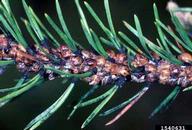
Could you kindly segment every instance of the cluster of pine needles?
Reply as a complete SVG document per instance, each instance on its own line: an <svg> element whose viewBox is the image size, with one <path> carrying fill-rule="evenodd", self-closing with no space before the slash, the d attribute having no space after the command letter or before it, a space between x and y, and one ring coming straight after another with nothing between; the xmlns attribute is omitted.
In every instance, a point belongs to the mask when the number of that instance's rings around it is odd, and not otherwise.
<svg viewBox="0 0 192 130"><path fill-rule="evenodd" d="M167 26L162 22L160 20L157 8L155 4L153 5L155 20L155 24L159 36L156 40L156 42L152 42L143 35L141 26L138 17L134 15L135 28L123 20L124 26L140 40L140 46L136 43L124 33L120 31L116 33L113 23L110 11L108 0L104 0L104 4L108 25L106 26L89 4L84 1L84 4L87 10L95 20L101 29L106 34L106 38L98 36L89 26L85 15L80 5L79 0L75 0L76 5L80 16L80 21L83 32L90 46L100 55L108 59L108 54L102 44L105 44L113 48L119 52L125 52L128 57L134 56L139 53L151 60L154 59L150 52L154 52L157 54L163 59L177 65L183 65L183 62L177 59L176 56L183 53L180 47L189 52L192 53L192 42L188 33L183 26L178 18L173 13L180 11L191 12L192 8L179 8L170 12L172 21L175 26L177 33L175 33ZM57 111L65 102L70 95L75 86L77 85L74 79L78 79L90 76L92 73L76 74L67 74L54 68L45 66L44 69L52 71L62 76L65 81L62 82L70 84L65 91L52 105L39 115L32 120L24 129L25 130L29 129L32 130L36 128ZM26 27L26 29L36 45L37 45L40 50L45 40L49 39L54 47L57 48L62 44L55 38L45 26L30 6L28 6L25 0L22 0L23 5L27 18L28 19L21 18ZM28 51L30 51L30 46L18 24L10 6L9 0L1 0L0 5L0 26L3 33L6 37L12 37L16 42L24 47ZM87 100L85 100L101 86L98 85L93 85L85 95L83 95L70 114L69 113L68 119L70 119L76 111L80 108L100 102L98 106L92 111L82 125L82 128L86 127L96 116L109 101L120 87L114 84L109 90L95 98ZM39 73L30 79L28 79L26 74L24 74L14 87L4 89L0 89L0 93L7 93L7 95L0 98L0 108L11 101L11 100L36 86L40 85L44 80ZM56 0L56 9L59 21L61 22L59 27L48 14L45 14L45 18L52 28L69 48L74 52L78 51L79 48L83 49L83 46L74 39L68 29L63 16L60 5L58 0ZM123 109L115 118L105 125L110 125L115 121L134 105L149 88L148 84L132 97L120 104L100 114L99 116L106 116L118 110ZM176 86L173 90L160 104L157 108L155 108L150 117L152 117L157 113L168 106L177 96L181 91L181 87ZM15 64L15 61L11 60L0 60L0 67L4 67L8 65ZM182 90L187 91L192 89L192 87L188 87ZM179 46L174 43L174 39L179 45ZM128 59L128 66L131 60L132 59ZM48 57L52 58L52 55L48 54Z"/></svg>

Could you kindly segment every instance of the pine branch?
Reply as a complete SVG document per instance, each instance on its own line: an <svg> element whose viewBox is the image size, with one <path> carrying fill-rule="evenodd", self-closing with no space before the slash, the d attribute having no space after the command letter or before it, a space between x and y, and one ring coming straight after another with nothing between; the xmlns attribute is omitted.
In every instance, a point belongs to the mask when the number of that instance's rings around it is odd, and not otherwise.
<svg viewBox="0 0 192 130"><path fill-rule="evenodd" d="M79 0L75 0L80 19L80 23L84 34L92 50L85 50L82 45L75 40L68 29L62 12L60 2L56 0L56 10L60 25L59 27L49 15L45 13L45 18L54 30L65 43L65 45L59 43L55 37L38 17L30 6L23 0L22 2L27 18L21 19L25 25L27 31L33 40L35 45L29 45L21 30L9 5L9 0L1 0L0 7L0 28L4 34L0 35L0 67L2 73L6 66L14 64L23 75L14 87L4 89L0 89L0 93L9 93L0 98L0 108L16 97L38 85L49 80L53 80L57 78L63 78L63 84L70 82L69 86L57 101L28 124L24 129L35 129L57 111L67 99L79 80L86 81L89 85L94 87L87 92L79 101L70 114L68 118L69 120L78 109L102 101L90 114L82 124L82 128L86 127L98 114L120 88L131 82L141 83L145 83L143 89L126 101L117 106L99 115L106 116L122 108L124 109L109 122L105 125L110 125L116 121L130 109L148 90L153 82L158 82L164 85L176 87L149 116L152 117L162 110L167 108L175 99L179 93L191 90L192 80L192 45L191 37L188 31L188 24L192 21L183 21L179 15L184 15L192 10L191 8L179 8L177 5L173 10L169 8L172 21L175 26L176 33L167 26L160 20L160 16L156 5L153 5L155 20L155 24L159 37L157 37L155 42L150 41L143 33L139 18L134 14L135 27L124 21L123 22L126 28L136 36L139 40L139 44L134 42L131 38L121 31L117 33L113 23L108 0L104 0L104 4L107 21L109 28L105 25L90 5L86 1L84 4L87 10L95 20L107 37L107 38L98 36L88 23L87 19L81 6ZM106 85L114 86L104 93L92 99L87 100L90 95L94 93L96 89ZM115 50L107 50L102 44L112 47ZM32 79L28 79L31 75L35 75ZM177 43L173 43L173 38ZM50 42L53 46L49 46Z"/></svg>

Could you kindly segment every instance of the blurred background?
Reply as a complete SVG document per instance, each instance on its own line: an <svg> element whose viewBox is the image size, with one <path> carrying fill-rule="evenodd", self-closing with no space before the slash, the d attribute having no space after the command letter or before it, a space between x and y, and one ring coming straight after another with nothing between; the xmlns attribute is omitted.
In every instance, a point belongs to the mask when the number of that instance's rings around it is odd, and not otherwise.
<svg viewBox="0 0 192 130"><path fill-rule="evenodd" d="M96 117L84 130L154 130L156 124L175 124L179 125L188 124L192 124L192 105L191 101L192 93L188 92L179 94L175 102L171 105L167 111L165 111L151 119L147 119L149 115L166 96L171 92L173 88L168 86L164 86L157 84L152 84L153 87L146 93L140 101L133 106L131 110L126 113L117 123L107 127L104 124L116 115L113 114L104 118L100 117ZM36 88L20 96L10 103L0 109L0 130L22 130L30 121L53 103L64 91L67 85L61 84L62 79L55 79L57 80L47 82ZM120 30L134 38L122 24L122 19L133 25L133 16L135 13L139 17L145 36L154 41L157 34L153 21L154 21L152 6L154 2L157 4L162 22L167 24L171 24L169 13L165 10L167 2L167 0L113 0L109 0L113 19L116 30ZM90 88L85 82L80 82L76 87L65 104L50 118L37 129L40 130L80 130L81 125L86 118L90 113L98 104L78 110L71 120L66 119L68 115L71 111L74 104L77 102L81 95L85 93ZM86 40L83 34L79 21L79 16L75 5L74 0L60 0L61 5L66 22L73 37L83 45L89 48ZM27 0L28 3L35 11L48 28L50 28L44 18L44 12L48 13L52 17L59 23L56 14L54 0ZM124 101L139 91L143 84L127 84L125 87L121 88L103 110L105 110ZM10 66L4 74L0 76L0 87L3 88L13 86L21 75L15 68L15 66ZM106 19L104 9L103 0L86 0L95 10L104 22L106 23ZM21 2L21 0L10 0L12 8L18 20L22 17L26 18ZM101 36L105 36L93 19L87 12L85 8L83 8L90 26ZM192 6L192 0L178 0L177 3L181 6ZM111 86L104 86L91 97L93 97L100 94ZM32 42L25 30L22 22L20 22L21 27L22 27L26 37ZM83 7L83 1L80 0Z"/></svg>

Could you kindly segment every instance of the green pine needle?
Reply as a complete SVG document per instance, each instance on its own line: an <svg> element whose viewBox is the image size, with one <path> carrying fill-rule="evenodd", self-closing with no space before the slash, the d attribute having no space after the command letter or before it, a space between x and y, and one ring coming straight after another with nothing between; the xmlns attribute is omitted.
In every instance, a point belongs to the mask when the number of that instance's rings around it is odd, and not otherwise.
<svg viewBox="0 0 192 130"><path fill-rule="evenodd" d="M192 86L188 87L184 89L183 88L183 92L191 91L192 90Z"/></svg>
<svg viewBox="0 0 192 130"><path fill-rule="evenodd" d="M0 60L0 66L4 66L16 63L13 61L15 60Z"/></svg>
<svg viewBox="0 0 192 130"><path fill-rule="evenodd" d="M28 8L30 9L32 16L33 16L35 20L39 25L45 32L48 36L53 42L52 43L55 47L59 47L61 45L59 43L54 37L43 24L39 18L37 16L31 7ZM45 34L44 33L44 35L45 35Z"/></svg>
<svg viewBox="0 0 192 130"><path fill-rule="evenodd" d="M156 52L159 56L168 61L173 62L171 63L181 65L184 64L173 55L169 53L165 50L164 50L156 45L152 43L149 43L149 49L150 47L152 51Z"/></svg>
<svg viewBox="0 0 192 130"><path fill-rule="evenodd" d="M181 87L177 86L178 87L174 87L176 88L163 100L157 108L153 111L149 117L150 118L151 118L159 112L164 108L167 108L169 104L170 103L175 100L175 99L179 93L181 89Z"/></svg>
<svg viewBox="0 0 192 130"><path fill-rule="evenodd" d="M51 116L57 111L66 100L72 91L74 87L74 83L71 83L65 91L58 100L53 103L52 105L39 115L32 120L24 129L25 130L33 130L37 128L39 126Z"/></svg>
<svg viewBox="0 0 192 130"><path fill-rule="evenodd" d="M146 44L145 38L144 38L141 27L138 17L135 15L134 14L134 18L137 31L139 40L140 40L140 42L144 49L146 53L146 56L151 59L152 59L152 57L148 48Z"/></svg>
<svg viewBox="0 0 192 130"><path fill-rule="evenodd" d="M95 12L90 5L86 2L84 2L85 5L87 9L92 16L96 21L101 28L106 34L110 40L111 41L110 44L112 46L119 50L120 50L120 40L117 38L116 33L114 29L114 28L110 12L109 5L108 1L104 1L105 5L105 7L107 18L110 28L109 30L103 23Z"/></svg>
<svg viewBox="0 0 192 130"><path fill-rule="evenodd" d="M188 7L180 7L178 8L173 10L173 12L192 12L192 8Z"/></svg>
<svg viewBox="0 0 192 130"><path fill-rule="evenodd" d="M38 84L42 81L41 77L38 73L37 75L27 82L23 84L21 85L23 86L20 86L21 89L14 91L5 96L0 98L0 104L3 104L8 101L18 96L27 91L33 87Z"/></svg>
<svg viewBox="0 0 192 130"><path fill-rule="evenodd" d="M52 54L47 53L42 47L39 42L36 36L35 35L34 31L32 29L31 25L27 20L22 18L22 20L24 23L26 27L28 32L32 38L35 42L38 48L39 49L44 53L45 53L47 57L57 62L58 62L57 59L54 58Z"/></svg>
<svg viewBox="0 0 192 130"><path fill-rule="evenodd" d="M14 87L2 89L0 89L0 93L11 92L19 89L25 86L21 84L25 83L23 82L25 81L25 77L22 77L17 83Z"/></svg>
<svg viewBox="0 0 192 130"><path fill-rule="evenodd" d="M181 40L178 36L175 35L177 34L175 34L164 25L161 21L157 20L156 20L158 25L160 26L169 34L178 42L186 49L191 52L192 52L192 50L190 46L186 45L186 43Z"/></svg>
<svg viewBox="0 0 192 130"><path fill-rule="evenodd" d="M58 16L59 19L64 32L65 32L65 34L69 40L70 41L70 45L69 48L70 46L72 50L75 51L77 50L76 45L76 43L72 37L70 33L71 32L69 32L64 19L61 9L60 5L58 0L56 0L56 8Z"/></svg>
<svg viewBox="0 0 192 130"><path fill-rule="evenodd" d="M183 63L179 60L173 55L169 53L165 50L156 45L145 37L143 35L143 37L145 40L149 48L154 52L155 52L162 58L173 63L173 64L177 64L180 65ZM139 35L137 31L138 30L136 30L130 25L126 22L124 21L125 26L136 36L139 37Z"/></svg>
<svg viewBox="0 0 192 130"><path fill-rule="evenodd" d="M122 32L119 32L119 34L132 48L136 51L134 52L142 53L142 52L139 47L134 43L136 42L134 42Z"/></svg>
<svg viewBox="0 0 192 130"><path fill-rule="evenodd" d="M84 107L90 105L91 105L100 101L107 97L111 92L112 90L112 88L110 89L101 95L96 97L96 98L91 99L87 101L83 102L77 106L76 104L75 108Z"/></svg>
<svg viewBox="0 0 192 130"><path fill-rule="evenodd" d="M83 101L84 100L89 96L95 92L95 90L99 88L101 86L97 85L95 85L92 87L91 88L85 95L83 95L77 104L77 106L76 104L72 111L69 115L67 119L68 120L72 117Z"/></svg>
<svg viewBox="0 0 192 130"><path fill-rule="evenodd" d="M75 74L67 73L61 70L56 69L52 67L45 65L44 68L48 70L50 70L54 72L63 76L64 77L69 78L74 77L79 78L83 78L91 76L93 73L91 72L87 72L80 74Z"/></svg>
<svg viewBox="0 0 192 130"><path fill-rule="evenodd" d="M171 52L169 48L164 37L165 37L165 35L159 25L155 24L159 35L161 41L163 45L163 46L167 52L171 53ZM160 20L158 10L155 3L154 5L153 3L153 7L155 18L156 20Z"/></svg>
<svg viewBox="0 0 192 130"><path fill-rule="evenodd" d="M19 44L20 44L25 48L29 47L28 46L27 42L26 42L25 38L24 38L22 33L14 16L10 7L9 0L2 0L2 5L0 5L0 9L3 11L4 15L8 21L11 27L15 33L17 38L18 39L16 39Z"/></svg>
<svg viewBox="0 0 192 130"><path fill-rule="evenodd" d="M0 93L11 92L12 92L19 89L23 87L22 84L24 83L25 79L26 78L21 78L14 87L5 89L0 89ZM4 101L0 102L0 109L2 107L11 101L13 99L5 99Z"/></svg>
<svg viewBox="0 0 192 130"><path fill-rule="evenodd" d="M172 21L174 24L176 29L183 41L185 41L185 42L188 47L188 48L192 49L192 43L191 39L190 39L188 34L181 23L180 22L178 18L173 14L171 12Z"/></svg>
<svg viewBox="0 0 192 130"><path fill-rule="evenodd" d="M119 87L116 86L112 87L112 88L109 95L97 106L87 118L82 125L81 128L85 128L94 118L101 110L108 102L112 97L118 89L118 88Z"/></svg>
<svg viewBox="0 0 192 130"><path fill-rule="evenodd" d="M104 48L103 47L100 41L100 40L96 34L92 29L89 30L91 31L94 41L95 41L95 45L96 45L100 53L106 58L108 57L108 55Z"/></svg>
<svg viewBox="0 0 192 130"><path fill-rule="evenodd" d="M11 27L4 16L0 14L0 21L2 24L6 29L15 39L15 40L19 41L19 40L16 34Z"/></svg>
<svg viewBox="0 0 192 130"><path fill-rule="evenodd" d="M90 29L89 27L86 19L82 9L79 3L79 0L75 0L76 5L79 12L80 18L81 16L80 20L82 28L87 39L89 43L95 50L96 51L99 53L100 53L96 45L95 44L95 43L91 34Z"/></svg>
<svg viewBox="0 0 192 130"><path fill-rule="evenodd" d="M41 41L42 41L46 38L45 37L41 30L40 29L40 28L35 19L30 10L28 5L26 4L25 0L22 0L23 6L26 14L30 23L32 28L40 40Z"/></svg>
<svg viewBox="0 0 192 130"><path fill-rule="evenodd" d="M138 97L143 90L148 89L148 85L147 87L145 87L136 94L127 100L117 106L114 107L100 114L99 116L105 116L109 115L114 112L115 112L120 109L124 107L134 100L134 99Z"/></svg>
<svg viewBox="0 0 192 130"><path fill-rule="evenodd" d="M164 38L168 45L174 50L176 51L174 52L178 52L176 53L181 54L182 53L180 49L173 43L165 36L164 37Z"/></svg>
<svg viewBox="0 0 192 130"><path fill-rule="evenodd" d="M111 31L105 26L98 16L89 4L85 1L84 2L85 6L89 12L98 24L101 28L107 35L107 36L112 37L113 35Z"/></svg>
<svg viewBox="0 0 192 130"><path fill-rule="evenodd" d="M113 23L110 11L109 5L109 1L108 0L104 0L104 4L107 18L110 29L113 35L116 36L116 34Z"/></svg>
<svg viewBox="0 0 192 130"><path fill-rule="evenodd" d="M22 19L22 20L24 23L29 34L38 46L39 48L40 46L39 42L37 38L38 37L36 37L34 32L31 27L30 23L25 19Z"/></svg>
<svg viewBox="0 0 192 130"><path fill-rule="evenodd" d="M70 39L69 41L69 39L65 33L59 28L49 15L45 13L45 18L46 18L48 22L55 31L65 43L66 43L69 48L71 48L74 52L76 50L76 46L75 48L73 44L71 41ZM79 44L75 42L79 47L80 45Z"/></svg>

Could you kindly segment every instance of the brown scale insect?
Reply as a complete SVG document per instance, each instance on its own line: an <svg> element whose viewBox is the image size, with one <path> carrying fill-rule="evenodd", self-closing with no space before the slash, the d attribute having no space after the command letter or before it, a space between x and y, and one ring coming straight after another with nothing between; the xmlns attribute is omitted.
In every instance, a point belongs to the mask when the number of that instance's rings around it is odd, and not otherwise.
<svg viewBox="0 0 192 130"><path fill-rule="evenodd" d="M142 55L140 54L136 54L135 58L134 59L131 63L132 66L136 68L139 67L146 65L148 63L148 59Z"/></svg>
<svg viewBox="0 0 192 130"><path fill-rule="evenodd" d="M73 65L77 66L82 64L83 63L83 59L79 56L72 56L74 57L70 57L69 61L70 59L70 63L71 61Z"/></svg>
<svg viewBox="0 0 192 130"><path fill-rule="evenodd" d="M182 54L178 56L178 59L182 61L187 63L191 63L192 61L192 55L186 52L182 53Z"/></svg>
<svg viewBox="0 0 192 130"><path fill-rule="evenodd" d="M3 35L0 35L0 49L7 48L8 46L8 42L9 42L7 38Z"/></svg>
<svg viewBox="0 0 192 130"><path fill-rule="evenodd" d="M106 59L104 57L100 56L98 56L96 60L97 67L98 66L104 66L106 62Z"/></svg>

